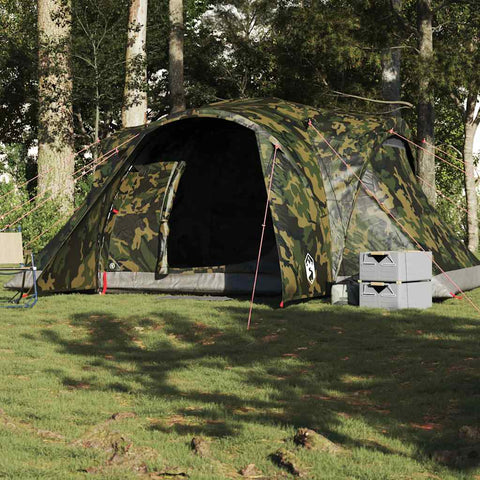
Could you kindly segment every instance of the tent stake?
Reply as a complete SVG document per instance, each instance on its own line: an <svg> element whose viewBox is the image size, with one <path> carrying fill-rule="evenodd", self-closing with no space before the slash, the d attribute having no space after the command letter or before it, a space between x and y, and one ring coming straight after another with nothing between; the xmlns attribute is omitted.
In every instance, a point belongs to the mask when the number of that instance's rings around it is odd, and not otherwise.
<svg viewBox="0 0 480 480"><path fill-rule="evenodd" d="M247 325L247 330L251 329L250 328L253 306L258 275L264 237L269 206L270 201L273 178L278 148L279 149L279 145L274 145L274 153L273 157L268 189L264 217L262 225L262 230L258 254L253 286Z"/></svg>

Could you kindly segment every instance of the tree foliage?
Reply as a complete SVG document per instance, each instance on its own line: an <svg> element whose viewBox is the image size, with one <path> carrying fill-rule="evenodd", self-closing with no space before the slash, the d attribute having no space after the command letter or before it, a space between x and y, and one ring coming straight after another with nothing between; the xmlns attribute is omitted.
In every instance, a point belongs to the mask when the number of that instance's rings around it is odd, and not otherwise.
<svg viewBox="0 0 480 480"><path fill-rule="evenodd" d="M103 138L116 129L121 123L121 112L125 73L125 46L128 17L128 0L83 0L74 2L73 15L73 56L74 86L74 111L76 122L77 145L92 143L95 139L95 124L97 109L100 117L98 137Z"/></svg>
<svg viewBox="0 0 480 480"><path fill-rule="evenodd" d="M35 3L29 0L0 0L0 139L1 143L21 143L30 145L36 137L37 117L37 40L36 29L37 17Z"/></svg>
<svg viewBox="0 0 480 480"><path fill-rule="evenodd" d="M238 0L184 0L184 47L186 107L232 98L273 95L293 101L331 108L342 108L361 112L388 111L395 107L344 97L341 92L376 99L382 98L382 57L387 49L394 48L402 53L402 99L415 105L419 102L418 78L428 79L436 112L435 135L439 148L452 155L462 150L465 128L462 108L468 95L480 91L479 9L477 0L432 0L434 53L427 68L418 61L417 0ZM75 144L77 151L98 138L104 138L120 127L125 68L129 0L73 0L72 44L74 83ZM37 52L35 3L27 0L0 0L0 71L0 147L10 160L8 168L17 163L28 165L28 148L37 139ZM169 112L168 58L170 25L168 0L149 0L147 36L147 65L148 119L153 120ZM454 201L455 205L439 196L438 209L460 235L465 235L465 218L462 212L464 190L461 172L437 161L437 188ZM415 109L402 109L401 114L412 127L417 121ZM31 166L12 169L20 176L31 175ZM76 158L79 164L89 161L89 157ZM78 195L84 190L77 185Z"/></svg>

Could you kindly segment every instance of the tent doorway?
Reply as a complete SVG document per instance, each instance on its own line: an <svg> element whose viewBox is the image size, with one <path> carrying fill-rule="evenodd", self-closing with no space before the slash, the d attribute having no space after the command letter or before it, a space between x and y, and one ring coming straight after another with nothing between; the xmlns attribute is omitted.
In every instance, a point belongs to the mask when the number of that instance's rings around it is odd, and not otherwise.
<svg viewBox="0 0 480 480"><path fill-rule="evenodd" d="M255 132L231 121L209 118L193 118L177 121L165 126L141 151L120 183L112 205L105 230L103 261L98 270L110 273L109 284L149 290L246 294L251 291L267 196ZM260 270L259 292L277 294L280 290L280 271L272 220L268 211Z"/></svg>
<svg viewBox="0 0 480 480"><path fill-rule="evenodd" d="M251 130L232 122L216 119L193 119L178 123L188 124L188 130L183 126L176 131L183 134L184 142L181 149L189 155L182 155L185 166L173 203L169 218L169 234L167 242L169 268L230 266L256 260L266 200L266 192L255 133ZM264 253L276 250L272 221L269 213L267 223L264 244Z"/></svg>

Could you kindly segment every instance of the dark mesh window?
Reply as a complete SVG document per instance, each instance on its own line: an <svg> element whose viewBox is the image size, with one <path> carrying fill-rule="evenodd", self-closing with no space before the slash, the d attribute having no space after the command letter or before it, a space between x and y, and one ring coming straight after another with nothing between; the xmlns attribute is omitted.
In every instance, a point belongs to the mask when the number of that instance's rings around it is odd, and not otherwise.
<svg viewBox="0 0 480 480"><path fill-rule="evenodd" d="M410 149L409 146L400 139L396 137L390 137L383 143L383 147L389 147L393 149L398 153L398 155L407 159L413 172L415 172L415 163L414 158Z"/></svg>

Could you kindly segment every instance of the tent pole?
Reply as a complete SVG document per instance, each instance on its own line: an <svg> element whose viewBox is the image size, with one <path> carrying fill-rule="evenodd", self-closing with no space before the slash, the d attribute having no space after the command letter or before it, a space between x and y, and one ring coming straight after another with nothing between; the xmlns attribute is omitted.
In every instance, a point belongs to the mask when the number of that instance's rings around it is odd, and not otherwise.
<svg viewBox="0 0 480 480"><path fill-rule="evenodd" d="M277 156L277 152L280 147L277 143L274 147L274 152L271 169L265 209L264 217L262 225L262 230L259 247L254 280L252 291L247 326L247 330L251 329L250 328L255 293L259 270L259 266L261 257L265 231L268 212L271 194L273 179L275 165Z"/></svg>

